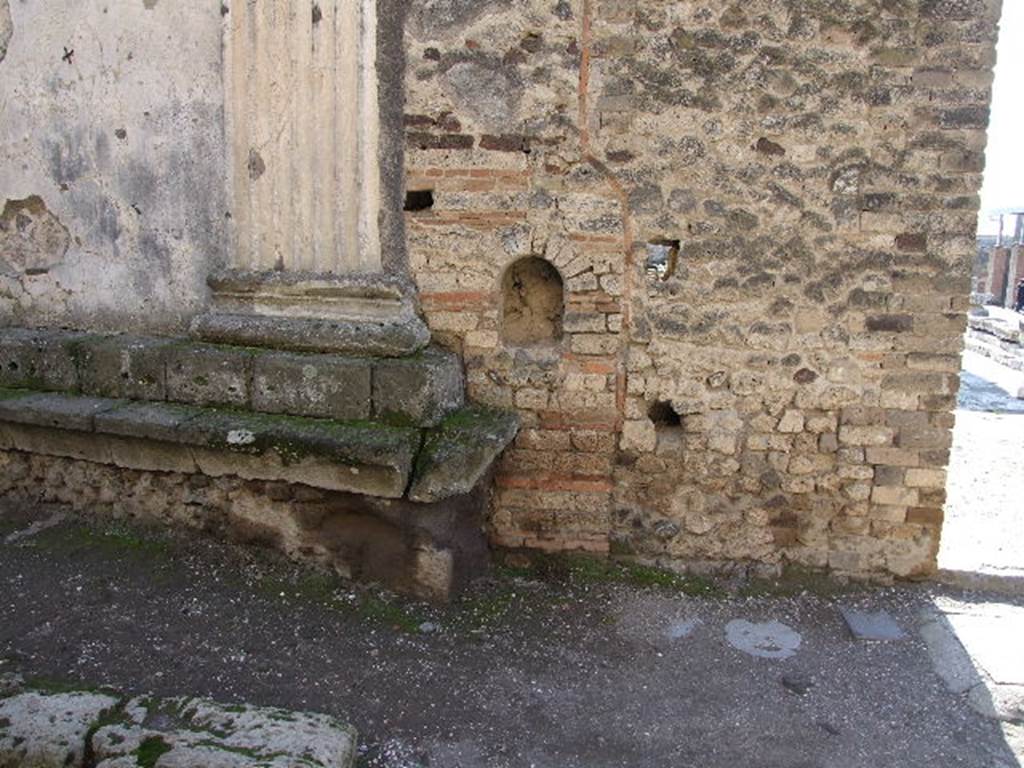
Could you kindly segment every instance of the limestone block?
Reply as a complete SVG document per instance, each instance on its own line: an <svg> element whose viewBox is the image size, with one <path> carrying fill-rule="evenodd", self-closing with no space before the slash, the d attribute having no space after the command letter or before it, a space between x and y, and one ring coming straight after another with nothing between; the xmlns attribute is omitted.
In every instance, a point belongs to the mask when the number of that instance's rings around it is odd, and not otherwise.
<svg viewBox="0 0 1024 768"><path fill-rule="evenodd" d="M145 439L176 442L179 438L179 429L185 422L203 415L204 411L199 407L168 403L160 403L122 402L112 409L99 414L95 417L95 429L98 433Z"/></svg>
<svg viewBox="0 0 1024 768"><path fill-rule="evenodd" d="M379 360L373 366L373 405L375 417L382 420L426 426L436 426L447 414L461 406L464 400L464 382L461 362L457 355L441 350L432 348L412 357Z"/></svg>
<svg viewBox="0 0 1024 768"><path fill-rule="evenodd" d="M231 347L200 344L180 344L169 350L167 361L167 399L173 401L201 405L246 406L250 399L249 384L252 375L253 355L249 350Z"/></svg>
<svg viewBox="0 0 1024 768"><path fill-rule="evenodd" d="M252 388L252 408L257 411L346 420L365 420L371 418L371 364L368 360L324 355L303 355L283 353L269 353L256 357Z"/></svg>
<svg viewBox="0 0 1024 768"><path fill-rule="evenodd" d="M70 334L66 332L15 328L0 329L0 387L20 387L43 390L77 391L79 383L71 343L84 338L84 334Z"/></svg>
<svg viewBox="0 0 1024 768"><path fill-rule="evenodd" d="M847 445L870 446L882 446L891 445L895 431L891 428L880 426L866 426L844 425L840 427L839 436L840 443Z"/></svg>
<svg viewBox="0 0 1024 768"><path fill-rule="evenodd" d="M51 694L25 692L0 700L0 765L30 768L82 768L87 749L87 735L103 715L118 705L118 699L105 694L81 692Z"/></svg>
<svg viewBox="0 0 1024 768"><path fill-rule="evenodd" d="M416 472L409 493L409 500L424 503L436 501L469 492L482 479L497 457L513 440L518 430L518 418L514 414L479 408L467 408L452 414L440 425L427 433L417 461Z"/></svg>
<svg viewBox="0 0 1024 768"><path fill-rule="evenodd" d="M165 372L167 353L173 343L171 340L115 336L94 336L75 344L76 360L79 371L81 389L84 393L106 397L122 397L141 400L163 400L166 396L166 383Z"/></svg>
<svg viewBox="0 0 1024 768"><path fill-rule="evenodd" d="M118 722L102 727L93 735L92 744L97 768L118 768L142 764L142 755L153 759L150 765L199 766L206 768L245 768L256 764L273 768L306 765L316 768L352 768L356 757L357 737L353 728L327 715L241 705L226 706L202 699L183 698L164 700L137 698L128 702Z"/></svg>
<svg viewBox="0 0 1024 768"><path fill-rule="evenodd" d="M657 445L657 433L655 425L648 418L643 420L629 421L623 424L620 440L620 449L624 451L647 452L653 452Z"/></svg>
<svg viewBox="0 0 1024 768"><path fill-rule="evenodd" d="M14 423L71 430L92 431L95 415L116 407L117 401L104 398L82 397L69 397L59 394L34 393L23 396L0 399L0 420Z"/></svg>
<svg viewBox="0 0 1024 768"><path fill-rule="evenodd" d="M782 417L778 425L778 431L785 433L798 433L804 430L804 416L799 410L788 410Z"/></svg>
<svg viewBox="0 0 1024 768"><path fill-rule="evenodd" d="M387 357L413 354L427 345L430 340L430 331L418 317L411 315L392 322L265 316L222 313L212 313L197 317L190 330L194 336L210 342L268 347L306 352L338 352L346 354Z"/></svg>

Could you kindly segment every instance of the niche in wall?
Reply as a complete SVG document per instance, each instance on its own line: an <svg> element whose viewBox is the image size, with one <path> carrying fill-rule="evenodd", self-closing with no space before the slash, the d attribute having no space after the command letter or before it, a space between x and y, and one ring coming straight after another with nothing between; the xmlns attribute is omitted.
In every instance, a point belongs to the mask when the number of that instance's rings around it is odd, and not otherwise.
<svg viewBox="0 0 1024 768"><path fill-rule="evenodd" d="M513 263L506 271L502 281L502 314L501 331L503 342L517 346L533 346L551 343L561 339L564 308L564 291L563 280L555 267L542 258L527 257Z"/></svg>

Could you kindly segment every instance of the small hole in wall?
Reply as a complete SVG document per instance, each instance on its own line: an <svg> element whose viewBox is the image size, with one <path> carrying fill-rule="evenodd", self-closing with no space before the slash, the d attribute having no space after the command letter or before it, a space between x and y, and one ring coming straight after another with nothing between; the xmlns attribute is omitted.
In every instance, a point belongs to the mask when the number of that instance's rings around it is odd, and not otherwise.
<svg viewBox="0 0 1024 768"><path fill-rule="evenodd" d="M654 424L657 430L678 429L682 427L682 421L680 416L668 401L656 401L648 408L648 417Z"/></svg>
<svg viewBox="0 0 1024 768"><path fill-rule="evenodd" d="M680 239L654 239L647 243L646 273L662 280L667 280L676 272L681 245Z"/></svg>
<svg viewBox="0 0 1024 768"><path fill-rule="evenodd" d="M427 190L410 190L406 194L404 209L407 212L415 212L429 210L434 206L434 195L433 190Z"/></svg>
<svg viewBox="0 0 1024 768"><path fill-rule="evenodd" d="M564 287L562 278L555 267L542 258L528 257L517 261L508 268L502 280L502 339L509 344L519 346L541 345L561 339L564 308Z"/></svg>

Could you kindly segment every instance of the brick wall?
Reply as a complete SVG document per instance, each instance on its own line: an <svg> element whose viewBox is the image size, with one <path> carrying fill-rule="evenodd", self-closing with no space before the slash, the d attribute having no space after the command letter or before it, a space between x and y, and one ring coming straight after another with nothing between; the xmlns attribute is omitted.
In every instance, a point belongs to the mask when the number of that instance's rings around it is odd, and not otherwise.
<svg viewBox="0 0 1024 768"><path fill-rule="evenodd" d="M996 0L752 0L735 4L658 0L420 0L411 6L406 31L407 187L435 192L433 208L406 214L410 259L428 320L438 340L464 353L471 397L520 411L525 428L501 465L490 529L501 546L619 552L702 564L795 562L853 573L919 575L934 569L971 268L998 13ZM550 345L517 349L501 341L501 278L508 265L528 255L546 258L565 282L564 334ZM679 251L661 271L645 268L648 256L678 240ZM658 403L678 415L677 421L650 418Z"/></svg>

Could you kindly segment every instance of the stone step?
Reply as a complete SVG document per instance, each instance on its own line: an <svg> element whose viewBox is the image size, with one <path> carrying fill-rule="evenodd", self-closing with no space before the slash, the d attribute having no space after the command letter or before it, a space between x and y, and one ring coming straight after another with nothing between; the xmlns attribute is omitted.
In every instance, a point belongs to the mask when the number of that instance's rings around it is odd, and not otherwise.
<svg viewBox="0 0 1024 768"><path fill-rule="evenodd" d="M266 413L350 421L375 419L403 426L433 426L464 404L464 381L459 356L433 347L406 357L357 357L202 343L178 339L83 333L59 330L0 328L0 386L194 405L231 407Z"/></svg>
<svg viewBox="0 0 1024 768"><path fill-rule="evenodd" d="M424 429L371 422L348 422L257 413L247 411L26 390L0 389L0 448L107 463L131 469L238 476L246 479L276 480L382 498L401 499L411 486L410 501L428 503L466 494L484 477L494 460L515 436L519 422L514 414L469 407L451 415L435 429Z"/></svg>

